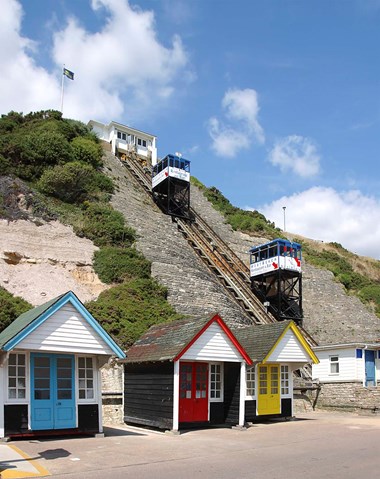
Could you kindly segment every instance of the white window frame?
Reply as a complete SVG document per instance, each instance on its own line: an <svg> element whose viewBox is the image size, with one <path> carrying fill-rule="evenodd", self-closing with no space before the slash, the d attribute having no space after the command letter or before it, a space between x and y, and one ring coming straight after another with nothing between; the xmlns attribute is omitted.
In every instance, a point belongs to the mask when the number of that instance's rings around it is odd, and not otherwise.
<svg viewBox="0 0 380 479"><path fill-rule="evenodd" d="M335 354L333 355L329 355L329 375L332 376L338 376L340 373L340 366L339 355ZM333 370L332 366L336 366L337 367L337 371L333 371L332 368ZM335 359L336 357L336 361Z"/></svg>
<svg viewBox="0 0 380 479"><path fill-rule="evenodd" d="M256 380L256 367L255 365L251 367L247 367L246 372L246 400L255 400L256 398L257 385ZM253 390L254 394L248 394L248 383L249 381L253 381ZM253 380L252 377L252 372L253 374Z"/></svg>
<svg viewBox="0 0 380 479"><path fill-rule="evenodd" d="M6 393L5 400L7 404L23 404L28 403L29 399L29 384L30 380L29 375L29 369L28 365L29 359L29 355L24 351L13 351L8 354L6 373L5 376L5 387ZM9 397L9 368L14 366L9 364L9 360L12 355L16 355L16 369L18 366L18 357L22 355L24 358L24 365L20 366L25 368L25 389L25 397L23 398L17 398L19 397L13 398ZM18 394L18 389L17 384L18 374L16 374L16 387L11 389L16 389L16 397Z"/></svg>
<svg viewBox="0 0 380 479"><path fill-rule="evenodd" d="M292 372L288 364L281 364L280 367L280 396L283 397L291 397L292 395L292 379L291 372ZM283 392L286 388L287 392Z"/></svg>
<svg viewBox="0 0 380 479"><path fill-rule="evenodd" d="M76 358L76 378L77 376L76 384L76 388L77 392L76 394L78 403L83 404L97 403L97 398L98 394L97 387L97 362L95 357L86 355L78 355ZM89 369L86 364L85 368L80 367L80 359L84 359L86 363L88 359L92 359L92 378L86 376ZM87 390L91 388L87 388L87 381L91 380L93 381L92 392L93 390L93 397L88 399L87 395ZM86 398L80 398L80 391L85 389L86 393ZM86 388L80 387L80 381L84 381L82 380L86 381ZM85 371L85 376L81 378L79 373L80 369Z"/></svg>
<svg viewBox="0 0 380 479"><path fill-rule="evenodd" d="M212 402L223 402L224 400L224 364L221 362L211 362L213 363L209 363L209 401ZM220 385L220 389L218 390L220 393L220 397L216 397L212 398L211 396L212 388L212 383L217 383L216 379L212 381L212 374L219 374L220 376L219 381ZM212 372L213 367L218 367L220 368L219 372L215 372L217 371ZM217 388L212 390L217 391Z"/></svg>

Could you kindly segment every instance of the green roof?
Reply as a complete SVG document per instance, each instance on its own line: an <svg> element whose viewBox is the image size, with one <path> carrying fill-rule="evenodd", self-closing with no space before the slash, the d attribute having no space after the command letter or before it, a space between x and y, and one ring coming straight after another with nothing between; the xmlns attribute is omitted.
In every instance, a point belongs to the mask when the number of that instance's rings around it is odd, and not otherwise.
<svg viewBox="0 0 380 479"><path fill-rule="evenodd" d="M68 293L65 293L41 305L22 314L17 318L6 328L0 333L0 349L2 349L7 343L28 326L37 319L43 314L52 306L64 296Z"/></svg>

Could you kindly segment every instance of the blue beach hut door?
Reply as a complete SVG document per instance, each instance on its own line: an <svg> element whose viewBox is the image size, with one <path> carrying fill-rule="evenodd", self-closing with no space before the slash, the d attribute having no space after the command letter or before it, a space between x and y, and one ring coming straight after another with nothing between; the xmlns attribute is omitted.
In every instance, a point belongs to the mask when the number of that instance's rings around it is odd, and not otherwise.
<svg viewBox="0 0 380 479"><path fill-rule="evenodd" d="M375 362L375 351L371 350L365 350L365 374L366 376L365 381L365 385L368 386L374 386L376 385L375 376L375 369L376 371Z"/></svg>
<svg viewBox="0 0 380 479"><path fill-rule="evenodd" d="M60 429L76 428L75 386L74 388L75 380L74 356L70 355L62 355L38 353L31 353L31 430L37 430Z"/></svg>

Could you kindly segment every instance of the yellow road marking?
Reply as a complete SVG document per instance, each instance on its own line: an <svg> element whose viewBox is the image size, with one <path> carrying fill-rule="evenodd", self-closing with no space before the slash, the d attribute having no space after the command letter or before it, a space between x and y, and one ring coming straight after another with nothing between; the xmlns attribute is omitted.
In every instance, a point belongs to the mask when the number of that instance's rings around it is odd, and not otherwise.
<svg viewBox="0 0 380 479"><path fill-rule="evenodd" d="M13 445L7 445L12 449L19 455L31 464L38 472L34 473L20 470L12 468L13 469L7 469L0 471L0 475L1 479L13 479L33 477L49 476L50 474L48 470L38 464L38 462L34 460L21 450Z"/></svg>

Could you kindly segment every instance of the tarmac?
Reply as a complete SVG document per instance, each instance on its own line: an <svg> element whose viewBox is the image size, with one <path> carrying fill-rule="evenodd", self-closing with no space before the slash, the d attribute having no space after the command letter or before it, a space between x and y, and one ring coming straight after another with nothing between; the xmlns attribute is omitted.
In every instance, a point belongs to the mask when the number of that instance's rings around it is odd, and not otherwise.
<svg viewBox="0 0 380 479"><path fill-rule="evenodd" d="M13 479L35 477L44 477L50 475L49 471L42 466L36 459L30 456L13 444L0 443L0 479Z"/></svg>
<svg viewBox="0 0 380 479"><path fill-rule="evenodd" d="M163 479L228 478L281 479L288 476L294 479L314 478L355 479L360 476L378 477L380 465L378 442L380 435L380 416L360 416L352 414L315 412L300 414L293 421L270 421L254 424L244 430L225 428L213 428L183 431L178 435L125 425L104 427L105 437L65 437L22 439L0 444L0 478L7 479L46 477L69 479L94 479L108 477L115 479L130 477L134 479L147 478Z"/></svg>

